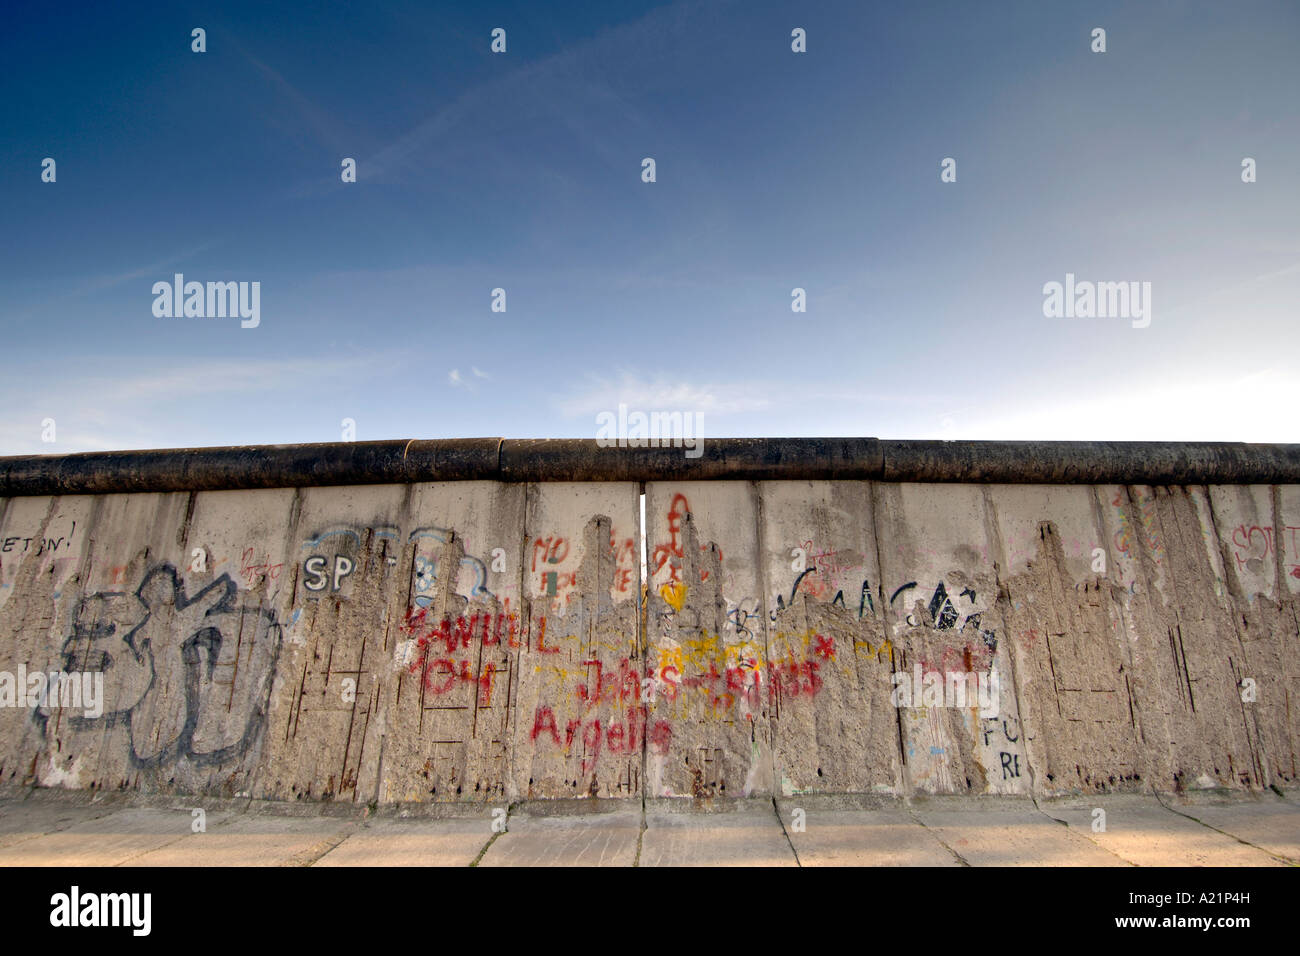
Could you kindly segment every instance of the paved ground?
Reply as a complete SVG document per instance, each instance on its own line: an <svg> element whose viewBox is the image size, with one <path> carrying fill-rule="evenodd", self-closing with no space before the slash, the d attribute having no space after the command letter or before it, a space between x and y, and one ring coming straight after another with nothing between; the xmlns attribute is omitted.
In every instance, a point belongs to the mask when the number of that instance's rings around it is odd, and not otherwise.
<svg viewBox="0 0 1300 956"><path fill-rule="evenodd" d="M1031 801L1017 798L926 798L903 804L850 796L746 801L714 809L658 802L614 804L592 813L582 801L523 805L509 809L439 810L457 816L363 816L299 805L204 802L33 790L0 796L0 866L209 866L232 865L313 866L381 865L386 866L794 866L1203 865L1258 866L1300 865L1300 797L1203 795L1185 798L1134 796Z"/></svg>

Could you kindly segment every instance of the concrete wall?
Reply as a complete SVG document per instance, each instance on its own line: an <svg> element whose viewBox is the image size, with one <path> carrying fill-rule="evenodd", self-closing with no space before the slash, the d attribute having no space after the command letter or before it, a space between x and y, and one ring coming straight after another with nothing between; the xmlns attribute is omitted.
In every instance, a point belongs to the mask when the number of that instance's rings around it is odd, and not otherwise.
<svg viewBox="0 0 1300 956"><path fill-rule="evenodd" d="M508 800L553 797L732 797L813 792L994 793L1295 787L1300 723L1297 605L1300 582L1300 487L939 484L856 481L677 481L645 483L647 586L642 601L640 490L638 482L469 482L0 498L0 672L103 671L106 701L101 716L19 700L0 708L0 783L376 803ZM894 707L894 674L997 673L996 718L968 706Z"/></svg>

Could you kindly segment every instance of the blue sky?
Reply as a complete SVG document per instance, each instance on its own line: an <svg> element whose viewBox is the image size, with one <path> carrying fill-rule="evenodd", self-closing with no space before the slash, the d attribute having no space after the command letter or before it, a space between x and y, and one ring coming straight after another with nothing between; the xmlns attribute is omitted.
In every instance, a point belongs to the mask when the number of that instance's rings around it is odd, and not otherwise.
<svg viewBox="0 0 1300 956"><path fill-rule="evenodd" d="M705 436L865 435L920 438L1300 441L1300 55L1300 5L1293 3L771 3L430 4L412 1L344 4L13 4L0 42L0 454L339 440L344 417L356 420L356 438L596 437L596 414L618 407L703 413ZM1043 285L1066 277L1152 283L1151 325L1139 329L1123 318L1045 318ZM190 281L260 281L262 322L154 316L152 286L180 271ZM507 30L507 53L490 52L492 28ZM340 181L342 158L356 158L358 182ZM957 182L939 181L944 157L957 159ZM191 52L192 28L207 30L207 53ZM792 28L807 30L807 53L791 52ZM1090 51L1092 28L1106 29L1107 52ZM42 158L57 160L57 182L41 182ZM1257 182L1241 182L1242 158L1257 160ZM641 182L642 158L656 159L656 183ZM791 312L793 288L806 289L807 312ZM506 289L506 312L490 311L492 289ZM43 419L56 420L56 442L41 441Z"/></svg>

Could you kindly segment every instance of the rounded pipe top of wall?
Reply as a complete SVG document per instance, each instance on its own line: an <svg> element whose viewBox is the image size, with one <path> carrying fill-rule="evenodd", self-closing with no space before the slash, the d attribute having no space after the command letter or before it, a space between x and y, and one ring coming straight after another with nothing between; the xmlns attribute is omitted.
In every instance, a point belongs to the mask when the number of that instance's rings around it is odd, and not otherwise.
<svg viewBox="0 0 1300 956"><path fill-rule="evenodd" d="M702 439L693 447L619 448L584 439L525 440L475 439L381 441L85 453L67 456L0 457L0 496L186 491L469 480L506 481L821 480L878 480L896 482L1203 484L1300 483L1300 445L1223 443L930 441L845 438Z"/></svg>

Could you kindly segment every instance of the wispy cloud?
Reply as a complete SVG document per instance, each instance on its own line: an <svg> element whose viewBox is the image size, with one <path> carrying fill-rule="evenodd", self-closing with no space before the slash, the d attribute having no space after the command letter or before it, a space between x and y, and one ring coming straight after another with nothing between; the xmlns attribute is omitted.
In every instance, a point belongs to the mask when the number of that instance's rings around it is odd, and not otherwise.
<svg viewBox="0 0 1300 956"><path fill-rule="evenodd" d="M592 378L585 387L556 402L557 412L567 418L587 417L615 408L620 403L645 411L690 411L715 417L751 415L779 410L784 415L811 413L820 418L828 407L836 407L851 416L860 408L885 406L925 406L933 404L932 400L914 393L899 391L889 393L847 385L810 385L798 382L740 381L694 381L661 377L648 380L631 371L622 371L616 380Z"/></svg>
<svg viewBox="0 0 1300 956"><path fill-rule="evenodd" d="M163 271L184 262L220 244L220 240L210 239L199 244L141 267L124 272L90 277L75 283L63 292L37 303L11 317L16 321L25 321L41 310L64 303L70 300L101 292L128 282L141 279L171 279L171 275L162 275Z"/></svg>
<svg viewBox="0 0 1300 956"><path fill-rule="evenodd" d="M213 408L286 403L294 396L315 394L321 382L350 376L363 377L394 366L394 357L380 353L342 358L304 358L284 360L232 358L194 362L165 357L154 362L129 363L124 367L86 357L68 359L72 366L104 370L80 375L72 387L40 392L0 384L0 403L7 411L0 426L0 454L62 454L86 450L160 447L178 442L166 439L186 422L210 415ZM57 441L51 445L41 441L41 422L49 417L55 420ZM246 430L246 419L235 432Z"/></svg>
<svg viewBox="0 0 1300 956"><path fill-rule="evenodd" d="M476 384L474 379L481 379L486 380L490 377L476 367L471 366L471 378L463 375L458 368L453 368L448 375L448 382L451 387L462 387L471 392L476 392Z"/></svg>
<svg viewBox="0 0 1300 956"><path fill-rule="evenodd" d="M368 181L399 181L403 172L469 120L476 123L504 105L552 116L605 162L612 165L628 162L628 158L608 145L609 135L602 122L587 122L587 116L615 116L648 134L652 128L628 98L612 88L607 79L614 64L625 74L656 77L682 30L703 30L702 17L726 20L719 7L692 2L659 7L635 21L604 30L593 38L570 42L558 53L517 67L464 93L364 160ZM642 70L629 69L629 57L646 67ZM659 129L655 139L663 145L664 133ZM426 163L420 162L420 175L427 175Z"/></svg>
<svg viewBox="0 0 1300 956"><path fill-rule="evenodd" d="M771 399L765 394L771 390L754 383L699 383L661 378L647 381L625 371L618 381L594 380L582 391L557 402L559 414L569 418L586 417L615 408L620 402L643 411L678 410L712 414L759 412L771 407Z"/></svg>

